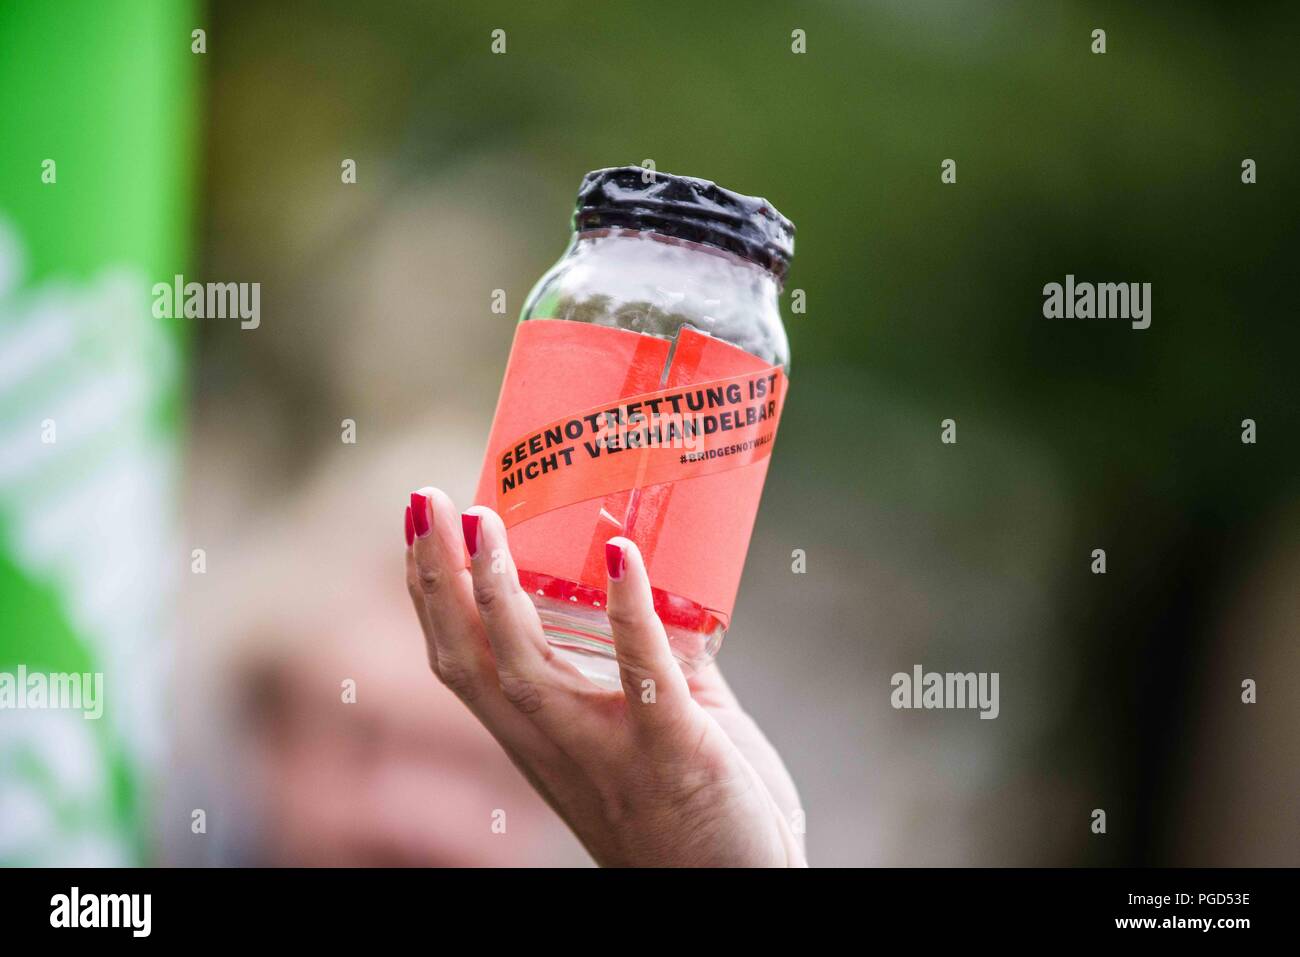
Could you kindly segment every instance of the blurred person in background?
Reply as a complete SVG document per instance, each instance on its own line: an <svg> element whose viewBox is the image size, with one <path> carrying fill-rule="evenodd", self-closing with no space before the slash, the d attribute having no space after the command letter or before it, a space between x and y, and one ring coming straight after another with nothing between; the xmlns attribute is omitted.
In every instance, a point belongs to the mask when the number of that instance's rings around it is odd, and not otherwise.
<svg viewBox="0 0 1300 957"><path fill-rule="evenodd" d="M216 588L193 588L185 611L195 639L180 649L174 718L178 746L167 808L161 819L171 861L188 864L484 866L580 863L581 849L517 773L489 735L434 678L407 619L400 553L394 554L391 530L377 520L395 462L408 459L419 445L409 439L391 448L372 448L364 459L336 452L296 494L269 506L264 520L210 544L209 555L230 568ZM193 830L195 810L203 810L203 832Z"/></svg>

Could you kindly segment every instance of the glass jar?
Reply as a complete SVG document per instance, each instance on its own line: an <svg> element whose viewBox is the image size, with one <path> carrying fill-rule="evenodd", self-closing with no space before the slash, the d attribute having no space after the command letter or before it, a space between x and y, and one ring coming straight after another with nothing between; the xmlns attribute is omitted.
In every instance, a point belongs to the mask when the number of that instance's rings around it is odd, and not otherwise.
<svg viewBox="0 0 1300 957"><path fill-rule="evenodd" d="M708 663L718 650L730 618L784 396L790 352L779 309L779 296L793 249L794 226L764 200L733 193L707 181L625 166L588 173L579 192L572 239L562 258L536 283L524 306L503 385L476 501L494 507L505 521L521 584L535 600L549 642L595 682L616 688L618 676L605 604L604 542L616 535L636 541L646 562L657 611L686 674Z"/></svg>

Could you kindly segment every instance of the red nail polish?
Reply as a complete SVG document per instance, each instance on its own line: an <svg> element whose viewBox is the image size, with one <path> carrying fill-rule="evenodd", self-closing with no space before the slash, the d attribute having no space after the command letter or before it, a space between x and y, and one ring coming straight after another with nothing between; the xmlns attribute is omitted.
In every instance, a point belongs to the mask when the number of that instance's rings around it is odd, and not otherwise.
<svg viewBox="0 0 1300 957"><path fill-rule="evenodd" d="M415 536L411 506L407 506L405 510L404 528L406 545L409 549L413 544Z"/></svg>
<svg viewBox="0 0 1300 957"><path fill-rule="evenodd" d="M479 549L479 534L480 516L475 513L463 513L461 517L463 535L467 549L471 558L475 557Z"/></svg>
<svg viewBox="0 0 1300 957"><path fill-rule="evenodd" d="M411 497L410 508L411 510L415 537L423 539L429 532L430 526L428 498L419 492L412 492Z"/></svg>
<svg viewBox="0 0 1300 957"><path fill-rule="evenodd" d="M613 581L621 581L625 568L625 559L623 547L612 542L607 542L605 548L605 557L609 578Z"/></svg>

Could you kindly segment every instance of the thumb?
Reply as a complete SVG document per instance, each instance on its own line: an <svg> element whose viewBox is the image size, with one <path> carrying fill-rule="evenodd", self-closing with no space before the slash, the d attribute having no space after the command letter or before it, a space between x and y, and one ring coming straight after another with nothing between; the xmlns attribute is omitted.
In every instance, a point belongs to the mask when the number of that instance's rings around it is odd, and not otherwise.
<svg viewBox="0 0 1300 957"><path fill-rule="evenodd" d="M606 561L608 574L607 615L611 626L623 689L628 705L630 721L643 730L658 732L677 723L688 714L691 701L689 686L672 652L663 625L654 610L651 588L639 548L627 538L615 537L606 543Z"/></svg>

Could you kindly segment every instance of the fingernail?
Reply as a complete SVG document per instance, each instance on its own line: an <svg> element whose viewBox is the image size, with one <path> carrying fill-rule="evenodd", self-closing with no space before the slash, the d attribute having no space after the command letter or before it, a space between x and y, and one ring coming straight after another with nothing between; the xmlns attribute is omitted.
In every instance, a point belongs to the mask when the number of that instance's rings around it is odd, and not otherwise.
<svg viewBox="0 0 1300 957"><path fill-rule="evenodd" d="M471 558L475 557L479 549L479 534L480 516L475 513L462 513L461 519L463 535L467 549Z"/></svg>
<svg viewBox="0 0 1300 957"><path fill-rule="evenodd" d="M611 581L621 581L625 570L625 559L623 547L613 542L607 542L605 548L605 555L608 574Z"/></svg>
<svg viewBox="0 0 1300 957"><path fill-rule="evenodd" d="M409 549L413 544L415 534L411 506L407 506L405 510L404 528L406 545Z"/></svg>
<svg viewBox="0 0 1300 957"><path fill-rule="evenodd" d="M423 538L430 532L430 527L428 498L419 492L412 492L410 506L412 515L415 538Z"/></svg>

